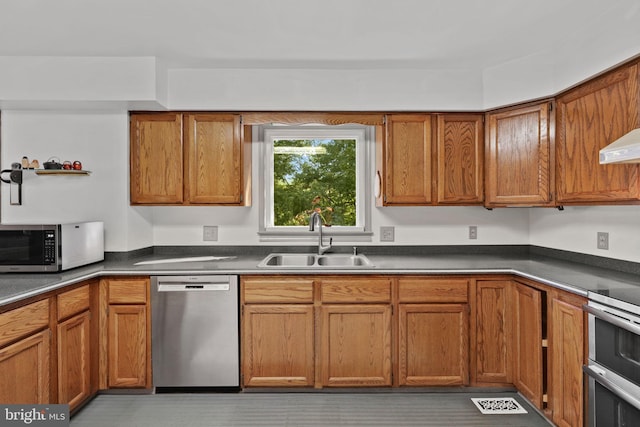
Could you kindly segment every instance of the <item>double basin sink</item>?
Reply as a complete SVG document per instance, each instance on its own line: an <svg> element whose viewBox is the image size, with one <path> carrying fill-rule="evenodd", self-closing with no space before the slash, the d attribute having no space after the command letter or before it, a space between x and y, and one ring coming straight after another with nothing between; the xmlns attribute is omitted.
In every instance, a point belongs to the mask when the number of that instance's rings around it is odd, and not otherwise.
<svg viewBox="0 0 640 427"><path fill-rule="evenodd" d="M311 269L320 268L370 268L374 266L367 257L360 254L356 255L342 254L322 254L324 255L305 253L273 253L264 258L258 265L258 267L273 268L307 268Z"/></svg>

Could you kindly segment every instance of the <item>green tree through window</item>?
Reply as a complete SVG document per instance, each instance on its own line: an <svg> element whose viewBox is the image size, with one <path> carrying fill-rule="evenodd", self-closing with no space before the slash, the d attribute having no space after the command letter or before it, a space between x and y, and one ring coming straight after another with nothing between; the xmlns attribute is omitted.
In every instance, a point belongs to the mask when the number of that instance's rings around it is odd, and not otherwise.
<svg viewBox="0 0 640 427"><path fill-rule="evenodd" d="M274 226L292 226L307 225L311 214L314 210L320 212L326 225L341 226L356 226L356 139L276 139L274 143L274 196Z"/></svg>

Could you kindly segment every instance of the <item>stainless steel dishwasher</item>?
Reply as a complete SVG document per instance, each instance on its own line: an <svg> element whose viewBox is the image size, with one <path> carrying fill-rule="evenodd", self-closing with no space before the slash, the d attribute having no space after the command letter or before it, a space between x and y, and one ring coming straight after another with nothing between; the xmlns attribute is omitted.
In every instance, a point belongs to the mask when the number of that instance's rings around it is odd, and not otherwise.
<svg viewBox="0 0 640 427"><path fill-rule="evenodd" d="M239 387L239 354L238 277L230 275L195 275L191 276L152 276L152 355L153 381L156 391L166 391L170 388L181 388L204 387L212 388L225 387Z"/></svg>

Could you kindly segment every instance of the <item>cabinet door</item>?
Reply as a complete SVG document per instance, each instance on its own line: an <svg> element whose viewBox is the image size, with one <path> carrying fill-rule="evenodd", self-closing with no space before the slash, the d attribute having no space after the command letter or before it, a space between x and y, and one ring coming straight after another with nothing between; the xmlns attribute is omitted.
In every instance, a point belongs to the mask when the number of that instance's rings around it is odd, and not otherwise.
<svg viewBox="0 0 640 427"><path fill-rule="evenodd" d="M557 156L558 202L603 202L632 201L640 198L639 165L634 164L599 165L599 150L638 126L638 104L640 100L638 84L638 64L633 64L604 75L564 94L558 100Z"/></svg>
<svg viewBox="0 0 640 427"><path fill-rule="evenodd" d="M543 387L542 348L542 313L541 292L525 285L516 284L515 288L514 309L515 326L514 341L515 358L514 383L520 392L539 408L542 409Z"/></svg>
<svg viewBox="0 0 640 427"><path fill-rule="evenodd" d="M1 349L0 350L0 400L3 404L41 404L50 403L50 330L45 330Z"/></svg>
<svg viewBox="0 0 640 427"><path fill-rule="evenodd" d="M431 171L432 155L432 143L431 116L422 114L399 114L397 115L388 115L386 119L385 168L384 203L390 205L419 205L432 204L432 175Z"/></svg>
<svg viewBox="0 0 640 427"><path fill-rule="evenodd" d="M113 304L109 306L108 323L108 387L147 387L147 345L147 310L145 305L117 305Z"/></svg>
<svg viewBox="0 0 640 427"><path fill-rule="evenodd" d="M477 204L482 203L484 195L483 186L484 177L483 164L484 142L483 132L483 116L475 114L442 114L438 116L437 135L437 204Z"/></svg>
<svg viewBox="0 0 640 427"><path fill-rule="evenodd" d="M550 130L549 102L537 105L488 114L488 132L486 164L487 173L486 206L522 205L531 206L549 206L554 204L552 196L553 180L552 155L549 128Z"/></svg>
<svg viewBox="0 0 640 427"><path fill-rule="evenodd" d="M583 425L583 417L584 389L582 367L585 362L584 335L584 313L581 307L587 301L572 297L578 301L568 302L556 295L552 300L551 331L550 341L551 367L551 401L554 423L562 427L575 427Z"/></svg>
<svg viewBox="0 0 640 427"><path fill-rule="evenodd" d="M161 114L132 114L130 121L130 198L131 204L181 204L183 200L183 154L182 131L182 115L178 113L163 113Z"/></svg>
<svg viewBox="0 0 640 427"><path fill-rule="evenodd" d="M489 280L476 282L475 301L475 362L475 383L509 384L513 382L512 375L512 358L511 345L513 334L512 317L512 282L507 280Z"/></svg>
<svg viewBox="0 0 640 427"><path fill-rule="evenodd" d="M322 385L329 386L391 386L391 305L357 304L355 305L322 305L321 337L321 353Z"/></svg>
<svg viewBox="0 0 640 427"><path fill-rule="evenodd" d="M195 204L232 204L239 205L242 201L242 188L243 178L240 116L229 114L186 114L185 119L185 146L186 168L188 175L186 194L187 202Z"/></svg>
<svg viewBox="0 0 640 427"><path fill-rule="evenodd" d="M243 307L243 386L313 386L315 381L314 356L314 312L313 305L280 304L276 305L260 305L248 304Z"/></svg>
<svg viewBox="0 0 640 427"><path fill-rule="evenodd" d="M71 410L91 395L90 334L90 312L86 311L59 324L57 328L58 338L58 395L59 403L68 403Z"/></svg>
<svg viewBox="0 0 640 427"><path fill-rule="evenodd" d="M425 386L430 385L469 385L469 350L468 346L469 338L469 326L468 304L399 304L399 385Z"/></svg>

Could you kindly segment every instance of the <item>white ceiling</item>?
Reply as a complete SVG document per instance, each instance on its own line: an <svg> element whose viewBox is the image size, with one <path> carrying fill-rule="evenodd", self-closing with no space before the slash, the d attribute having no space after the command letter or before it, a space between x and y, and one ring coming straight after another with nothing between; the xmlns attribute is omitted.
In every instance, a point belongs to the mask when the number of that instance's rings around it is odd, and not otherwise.
<svg viewBox="0 0 640 427"><path fill-rule="evenodd" d="M639 0L392 0L35 0L0 0L0 56L153 56L171 68L255 68L425 68L436 69L465 68L482 69L562 47L609 40L614 43L619 29L640 26L640 4Z"/></svg>

